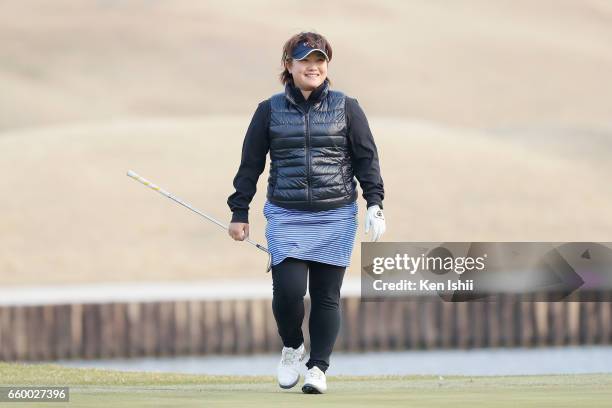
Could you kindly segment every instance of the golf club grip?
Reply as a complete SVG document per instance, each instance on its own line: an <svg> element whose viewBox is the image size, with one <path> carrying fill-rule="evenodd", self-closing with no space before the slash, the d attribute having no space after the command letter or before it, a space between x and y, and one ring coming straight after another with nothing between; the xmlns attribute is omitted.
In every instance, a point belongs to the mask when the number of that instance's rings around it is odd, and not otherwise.
<svg viewBox="0 0 612 408"><path fill-rule="evenodd" d="M193 207L189 204L174 196L168 192L162 189L158 186L131 170L128 169L127 176L134 179L169 198L179 204L185 207L210 221L214 223L223 229L227 231L228 230L228 226L209 216L205 214ZM246 237L246 241L250 244L263 251L269 253L267 248L253 241Z"/></svg>
<svg viewBox="0 0 612 408"><path fill-rule="evenodd" d="M167 196L169 196L169 194L158 186L139 175L133 171L132 170L128 170L127 175L132 178L149 187Z"/></svg>

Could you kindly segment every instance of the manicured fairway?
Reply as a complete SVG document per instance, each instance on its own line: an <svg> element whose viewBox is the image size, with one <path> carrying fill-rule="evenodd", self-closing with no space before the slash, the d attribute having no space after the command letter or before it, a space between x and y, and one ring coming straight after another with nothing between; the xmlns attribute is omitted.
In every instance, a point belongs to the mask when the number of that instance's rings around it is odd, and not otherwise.
<svg viewBox="0 0 612 408"><path fill-rule="evenodd" d="M174 407L246 407L250 408L320 406L361 407L503 407L609 407L612 400L612 374L491 377L448 377L442 378L431 376L348 377L342 376L328 378L329 393L324 395L302 395L299 386L287 392L278 388L273 377L236 377L122 372L88 369L65 368L52 365L28 365L0 363L0 385L70 385L70 404L54 403L18 404L13 406L59 407L63 405L73 407L151 406Z"/></svg>

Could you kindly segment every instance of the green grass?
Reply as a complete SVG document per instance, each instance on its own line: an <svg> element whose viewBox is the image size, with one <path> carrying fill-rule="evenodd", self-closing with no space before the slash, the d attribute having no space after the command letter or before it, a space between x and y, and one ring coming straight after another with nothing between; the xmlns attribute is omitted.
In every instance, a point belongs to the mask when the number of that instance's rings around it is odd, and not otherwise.
<svg viewBox="0 0 612 408"><path fill-rule="evenodd" d="M315 406L362 407L479 407L609 407L612 400L612 375L606 374L533 376L468 377L454 376L441 379L436 376L379 376L361 377L335 376L327 378L329 391L326 395L304 395L298 386L291 390L280 390L272 376L217 376L113 371L94 369L65 368L56 365L37 365L0 363L0 385L23 385L70 386L70 403L36 403L31 406L109 407L119 406L142 407L238 407L261 408L270 406L289 407ZM28 406L22 403L13 406Z"/></svg>

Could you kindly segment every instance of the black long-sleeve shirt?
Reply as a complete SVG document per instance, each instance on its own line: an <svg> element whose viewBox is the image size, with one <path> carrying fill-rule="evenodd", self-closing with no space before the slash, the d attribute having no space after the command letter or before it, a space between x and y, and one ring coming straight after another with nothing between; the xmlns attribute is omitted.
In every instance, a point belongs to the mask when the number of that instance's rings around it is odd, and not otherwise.
<svg viewBox="0 0 612 408"><path fill-rule="evenodd" d="M232 222L241 222L248 223L248 215L249 205L256 192L257 181L264 169L269 146L268 132L270 120L270 100L268 99L259 104L248 127L243 144L241 162L233 183L236 191L228 198L227 202L232 212ZM346 108L349 148L354 173L361 186L368 207L378 204L383 209L384 189L383 182L380 171L377 149L366 117L357 100L346 96ZM293 90L297 102L303 104L306 111L309 103L314 99L312 94L308 100L304 100L301 92Z"/></svg>

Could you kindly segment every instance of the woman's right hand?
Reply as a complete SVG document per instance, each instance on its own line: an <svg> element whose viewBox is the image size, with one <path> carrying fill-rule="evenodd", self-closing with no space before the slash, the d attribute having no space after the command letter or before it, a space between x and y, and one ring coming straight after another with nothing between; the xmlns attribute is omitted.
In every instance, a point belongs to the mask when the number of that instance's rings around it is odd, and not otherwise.
<svg viewBox="0 0 612 408"><path fill-rule="evenodd" d="M228 233L234 240L239 241L244 241L249 235L249 224L247 223L233 222L229 224Z"/></svg>

